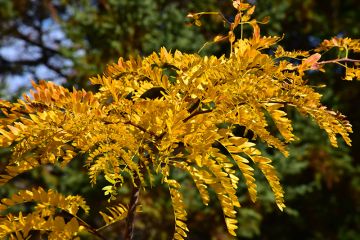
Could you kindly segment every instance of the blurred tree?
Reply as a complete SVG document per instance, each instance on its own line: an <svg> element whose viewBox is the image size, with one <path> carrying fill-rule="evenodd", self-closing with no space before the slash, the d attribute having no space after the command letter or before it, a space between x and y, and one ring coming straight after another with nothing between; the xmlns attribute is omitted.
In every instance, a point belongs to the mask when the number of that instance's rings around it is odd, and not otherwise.
<svg viewBox="0 0 360 240"><path fill-rule="evenodd" d="M170 49L179 49L183 51L197 51L205 41L203 36L198 28L186 26L186 15L189 10L205 8L210 3L216 1L208 1L207 4L188 1L142 0L129 1L125 0L116 1L106 0L91 1L83 0L79 1L65 0L58 1L42 0L16 0L0 0L0 75L3 79L7 76L18 75L37 80L45 77L49 80L63 81L67 86L87 87L88 78L102 71L107 64L116 60L120 55L125 57L137 53L146 55L164 46Z"/></svg>

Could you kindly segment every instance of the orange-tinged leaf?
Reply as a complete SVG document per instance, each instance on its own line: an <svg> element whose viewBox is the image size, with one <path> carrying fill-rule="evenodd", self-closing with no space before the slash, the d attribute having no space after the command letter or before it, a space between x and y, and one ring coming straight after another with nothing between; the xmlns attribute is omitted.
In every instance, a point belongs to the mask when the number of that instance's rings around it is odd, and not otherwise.
<svg viewBox="0 0 360 240"><path fill-rule="evenodd" d="M253 39L255 40L259 40L260 38L260 29L258 25L255 20L252 20L250 23L250 24L253 28Z"/></svg>
<svg viewBox="0 0 360 240"><path fill-rule="evenodd" d="M219 42L227 38L229 36L218 35L214 37L213 42Z"/></svg>
<svg viewBox="0 0 360 240"><path fill-rule="evenodd" d="M19 135L20 131L21 130L13 126L9 125L7 125L7 126L15 136Z"/></svg>
<svg viewBox="0 0 360 240"><path fill-rule="evenodd" d="M0 128L0 133L7 138L7 139L12 141L15 137L15 135L10 132L4 130Z"/></svg>
<svg viewBox="0 0 360 240"><path fill-rule="evenodd" d="M302 65L301 63L302 68L306 70L308 68L309 68L313 70L315 70L319 68L318 64L317 63L321 57L321 54L317 53L316 53L303 60Z"/></svg>
<svg viewBox="0 0 360 240"><path fill-rule="evenodd" d="M199 27L202 26L202 22L198 19L196 19L194 23L195 23L195 25Z"/></svg>
<svg viewBox="0 0 360 240"><path fill-rule="evenodd" d="M268 24L270 21L270 16L266 16L258 23L263 24Z"/></svg>
<svg viewBox="0 0 360 240"><path fill-rule="evenodd" d="M250 15L249 16L253 14L255 10L256 5L255 7L255 5L253 6L247 10L246 15Z"/></svg>
<svg viewBox="0 0 360 240"><path fill-rule="evenodd" d="M238 228L237 225L238 221L235 219L226 217L225 220L226 224L229 234L233 235L231 236L236 236L235 230Z"/></svg>
<svg viewBox="0 0 360 240"><path fill-rule="evenodd" d="M29 115L33 122L34 121L36 123L40 122L39 121L38 115L37 117L35 114L29 114Z"/></svg>
<svg viewBox="0 0 360 240"><path fill-rule="evenodd" d="M230 43L236 42L235 41L235 35L233 31L229 31L229 33L228 34Z"/></svg>

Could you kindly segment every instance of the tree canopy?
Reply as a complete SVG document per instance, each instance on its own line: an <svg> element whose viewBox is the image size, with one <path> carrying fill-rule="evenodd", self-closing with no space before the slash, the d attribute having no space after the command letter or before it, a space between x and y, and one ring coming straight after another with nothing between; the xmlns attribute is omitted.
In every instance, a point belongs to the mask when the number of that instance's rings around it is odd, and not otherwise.
<svg viewBox="0 0 360 240"><path fill-rule="evenodd" d="M3 182L21 172L47 163L71 164L80 183L78 187L67 185L70 168L63 168L65 181L55 181L50 176L58 174L56 168L41 172L45 178L36 184L57 186L58 190L65 189L67 194L84 194L84 169L77 164L84 161L93 181L98 180L106 194L113 197L119 193L113 190L123 183L125 189L132 185L113 175L129 178L134 185L150 186L151 179L141 178L156 173L152 180L155 185L167 179L176 214L181 216L176 224L177 233L183 236L185 211L184 204L189 207L188 218L192 218L192 208L201 209L189 192L181 192L179 183L186 186L186 181L176 169L168 172L173 178L164 178L165 169L180 168L192 176L204 203L213 198L212 190L207 197L207 186L216 190L231 189L219 195L228 196L220 200L231 233L250 237L259 233L259 222L265 218L260 231L267 231L266 223L278 218L269 215L270 210L239 208L237 217L233 217L230 202L235 206L234 189L242 193L244 183L249 190L249 200L255 200L255 178L259 178L252 161L268 176L275 166L282 176L290 201L289 218L300 232L308 216L294 217L298 211L295 204L306 210L308 201L300 203L305 193L311 193L318 209L325 193L332 194L333 185L339 197L357 190L349 179L355 180L356 167L352 166L341 140L341 150L334 151L325 144L321 132L309 127L310 123L293 111L297 107L302 114L312 116L329 135L331 144L337 145L336 133L340 133L349 145L350 125L340 113L323 108L318 91L324 95L325 102L333 104L338 102L334 95L321 89L318 77L328 77L332 86L342 86L331 79L338 77L348 80L357 76L356 64L348 60L358 56L358 42L339 36L323 42L316 50L326 51L326 55L305 51L285 51L295 46L313 47L322 35L300 35L322 26L327 16L314 10L319 5L306 2L289 5L277 0L273 4L270 13L274 22L285 18L290 33L277 45L281 37L261 37L258 26L253 22L241 30L219 31L217 25L236 23L236 13L230 11L231 0L219 7L215 4L160 1L73 1L47 1L27 2L28 8L19 1L1 1L8 11L1 11L2 46L11 46L18 41L25 45L28 53L14 59L1 52L0 56L2 77L9 79L15 74L34 73L36 82L34 95L14 103L1 101L5 116L2 123L3 145L12 147L32 135L36 136L17 149L21 152L10 158ZM31 192L20 192L4 202L3 209L26 201L39 202L37 210L29 215L30 222L37 221L58 235L55 225L68 229L69 236L76 230L75 217L65 226L58 216L44 223L38 216L51 216L60 209L56 206L45 213L39 200L54 204L52 198L67 199L54 192L35 188ZM356 239L356 233L346 230L358 221L355 216L346 215L346 220L340 227L327 230L318 229L308 236L340 236ZM65 86L92 89L96 94L75 89L71 91L53 84L38 81L38 65L52 70L54 80L62 81L66 78ZM121 204L109 207L110 215L95 208L103 217L106 226L128 217L128 208ZM122 140L111 136L105 136L97 142L88 141L89 135L82 136L80 132L85 125L102 137L110 128L114 134L121 125L130 137ZM291 146L292 157L288 163L268 162L282 157L277 152L263 146L259 139L287 154L286 144L298 138L294 136L304 136L305 142ZM128 147L121 152L113 152L120 159L118 173L103 162L114 162L108 152L119 144L119 140ZM269 180L279 206L283 208L282 191L273 172ZM202 180L204 172L198 170L204 168L206 172L214 172L217 166L225 166L218 175L212 173L223 187L219 188L210 180ZM206 29L185 26L188 9L193 10L191 16L196 16ZM200 55L184 53L198 51L206 41L230 39L231 44L206 44ZM195 155L209 157L208 161L215 164L213 169L207 169ZM106 69L105 66L119 56L141 55L120 61ZM299 11L306 8L306 14L288 14L289 7L297 4ZM342 29L337 25L340 21L326 21L327 31ZM22 136L20 124L29 124L36 129ZM177 160L176 164L156 157L165 152ZM343 29L343 35L357 35L357 27ZM24 217L10 215L8 221L24 223ZM180 50L163 50L148 56L153 50L159 49L161 45ZM88 77L102 71L104 75L92 79L93 85L87 83ZM161 151L157 150L156 141L170 143ZM267 200L261 183L257 188L260 198ZM249 39L232 40L232 34L240 37L242 30ZM331 225L325 214L317 224ZM216 13L208 17L195 13L210 10ZM95 125L87 121L89 112L94 112ZM343 1L335 12L339 16L341 7L348 5L349 1ZM26 173L13 180L15 184L28 177ZM129 160L146 165L137 169ZM236 149L235 142L240 145L250 145L245 149ZM260 150L262 156L247 154L248 149L256 153ZM152 201L153 196L144 194L144 201ZM67 205L59 208L74 215ZM305 27L296 28L299 17ZM120 156L129 156L128 161L123 164ZM306 162L299 163L295 158L308 158ZM352 213L351 204L342 214ZM294 185L291 180L294 174L299 174ZM280 28L274 24L268 31L275 31ZM305 25L309 19L320 24ZM233 169L239 169L245 174L237 175ZM333 206L343 201L339 199L328 205ZM233 230L236 222L240 222L238 231ZM355 8L348 11L346 16L352 16ZM255 162L254 158L262 159L265 163ZM356 147L358 137L354 134L354 143ZM342 17L346 23L352 17ZM205 135L210 128L214 134ZM224 174L229 176L230 182L224 178ZM206 57L211 51L216 55ZM9 151L3 148L4 156ZM294 119L293 125L287 117ZM143 206L144 212L151 210ZM313 148L306 143L313 142ZM25 226L25 233L31 225ZM80 141L85 149L80 149ZM74 156L76 161L69 162Z"/></svg>

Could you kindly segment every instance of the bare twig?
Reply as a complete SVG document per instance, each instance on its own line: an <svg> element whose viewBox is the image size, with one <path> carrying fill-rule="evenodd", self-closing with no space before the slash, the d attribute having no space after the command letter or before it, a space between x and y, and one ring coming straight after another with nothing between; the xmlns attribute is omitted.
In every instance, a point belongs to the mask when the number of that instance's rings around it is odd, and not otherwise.
<svg viewBox="0 0 360 240"><path fill-rule="evenodd" d="M214 111L212 110L202 110L195 112L190 115L184 119L183 120L184 123L191 119L192 118L198 115L208 113Z"/></svg>
<svg viewBox="0 0 360 240"><path fill-rule="evenodd" d="M127 124L133 126L137 128L145 133L146 133L156 138L160 137L158 136L153 132L149 130L145 129L145 128L130 121L126 121L125 124Z"/></svg>
<svg viewBox="0 0 360 240"><path fill-rule="evenodd" d="M125 240L133 240L134 223L136 208L138 204L139 199L140 187L140 181L138 177L135 177L134 180L136 185L134 185L132 190L129 206L128 214L126 220Z"/></svg>
<svg viewBox="0 0 360 240"><path fill-rule="evenodd" d="M355 59L343 58L339 58L341 59L336 59L324 61L317 62L317 64L326 64L331 63L346 62L360 62L360 60Z"/></svg>

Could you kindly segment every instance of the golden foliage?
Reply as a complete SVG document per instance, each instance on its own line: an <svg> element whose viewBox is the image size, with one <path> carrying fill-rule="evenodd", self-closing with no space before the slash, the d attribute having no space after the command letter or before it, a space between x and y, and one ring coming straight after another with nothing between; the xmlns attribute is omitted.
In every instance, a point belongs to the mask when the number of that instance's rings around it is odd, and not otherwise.
<svg viewBox="0 0 360 240"><path fill-rule="evenodd" d="M227 37L231 45L231 55L218 57L183 53L179 51L170 52L163 48L158 52L143 58L137 57L126 60L120 58L117 64L111 64L103 75L92 78L91 83L99 86L99 91L95 93L74 89L70 91L53 83L42 81L38 84L33 83L34 91L13 103L1 100L0 105L4 115L0 120L0 146L12 148L12 155L6 168L0 177L0 183L4 184L20 174L42 165L57 164L63 167L78 155L86 156L86 165L92 184L96 183L98 175L103 174L109 185L103 188L112 201L117 189L126 181L131 181L134 186L145 188L152 184L151 179L156 175L161 175L163 182L168 184L174 210L175 224L174 239L183 239L187 237L186 214L179 183L172 178L172 169L181 169L192 177L205 205L209 204L208 186L214 190L221 204L229 233L235 236L237 226L236 213L241 204L236 194L240 180L236 175L239 169L242 173L252 201L256 202L257 194L253 166L258 167L267 179L275 197L275 202L281 211L284 207L284 194L277 174L269 159L261 155L254 142L258 139L288 156L287 145L297 139L293 132L292 124L286 113L288 107L296 109L305 116L311 116L328 135L332 145L336 147L338 134L350 145L351 125L343 115L327 109L320 101L321 95L306 83L306 70L323 70L321 66L328 63L355 62L353 67L346 66L346 79L359 77L358 60L340 59L320 61L321 53L311 54L305 51L286 52L279 44L281 37L264 37L260 35L259 22L250 19L255 7L234 0L234 6L238 12ZM66 229L59 239L68 239L78 231L79 223L76 217L65 223L64 219L55 215L55 209L60 209L74 216L80 207L87 211L85 203L76 197L63 197L50 190L21 191L10 199L2 199L1 209L26 201L39 202L32 214L14 216L9 214L0 221L1 237L25 239L31 229L50 232L55 240L60 228ZM317 50L322 51L332 47L346 48L347 53L359 51L359 40L334 38L330 41L323 42ZM108 209L110 215L100 212L107 226L127 217L127 210L122 204ZM234 28L250 23L254 31L252 38L235 39ZM240 126L255 134L251 140L235 133L235 129ZM274 57L262 50L278 45ZM280 134L269 131L269 117ZM201 15L214 13L189 14L199 24ZM295 64L290 58L298 58L302 63Z"/></svg>
<svg viewBox="0 0 360 240"><path fill-rule="evenodd" d="M186 232L188 232L189 231L187 227L185 222L187 219L187 214L185 208L184 201L183 203L183 198L179 190L180 186L180 184L176 182L177 181L171 179L167 179L166 182L168 183L169 187L170 194L174 211L175 222L175 226L174 239L177 240L182 240L186 238L187 236Z"/></svg>
<svg viewBox="0 0 360 240"><path fill-rule="evenodd" d="M109 225L113 224L115 222L125 219L127 215L127 209L124 205L120 204L117 205L112 207L107 208L107 209L110 214L110 215L107 214L100 211L99 213L103 218L103 219L106 224L106 226Z"/></svg>
<svg viewBox="0 0 360 240"><path fill-rule="evenodd" d="M32 202L36 203L31 213L25 215L21 212L16 217L11 213L0 217L0 237L3 239L7 237L11 239L27 239L31 236L30 231L35 230L43 232L47 232L48 239L58 240L63 239L74 239L80 230L80 226L77 218L73 217L69 220L67 222L63 216L58 216L59 210L63 211L75 217L80 208L84 210L87 213L89 209L82 197L78 196L64 196L51 190L47 192L40 188L37 189L27 190L23 190L14 195L10 198L5 198L1 200L0 211L4 212L9 208L16 205Z"/></svg>
<svg viewBox="0 0 360 240"><path fill-rule="evenodd" d="M354 51L355 52L360 52L360 39L343 38L333 37L333 38L329 40L325 40L315 49L318 51L325 51L335 47L338 48L343 48Z"/></svg>

